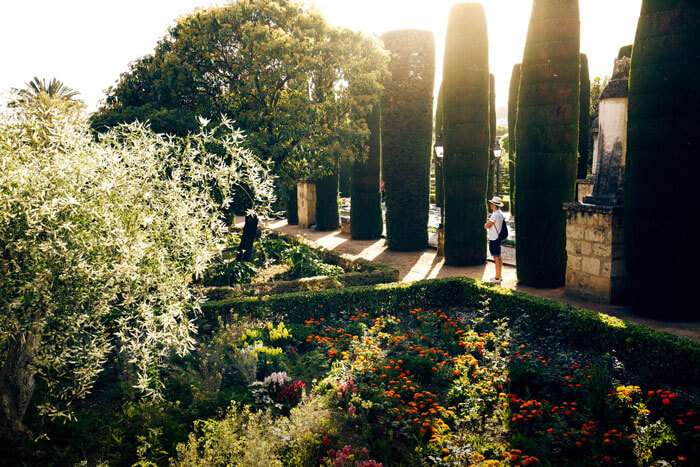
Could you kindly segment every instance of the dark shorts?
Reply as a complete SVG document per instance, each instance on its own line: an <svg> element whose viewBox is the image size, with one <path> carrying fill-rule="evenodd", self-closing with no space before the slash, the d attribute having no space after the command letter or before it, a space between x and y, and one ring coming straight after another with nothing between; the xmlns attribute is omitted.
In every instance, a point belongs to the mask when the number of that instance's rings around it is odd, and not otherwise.
<svg viewBox="0 0 700 467"><path fill-rule="evenodd" d="M491 256L495 257L497 256L501 256L501 240L495 240L493 241L489 240L489 251L491 255Z"/></svg>

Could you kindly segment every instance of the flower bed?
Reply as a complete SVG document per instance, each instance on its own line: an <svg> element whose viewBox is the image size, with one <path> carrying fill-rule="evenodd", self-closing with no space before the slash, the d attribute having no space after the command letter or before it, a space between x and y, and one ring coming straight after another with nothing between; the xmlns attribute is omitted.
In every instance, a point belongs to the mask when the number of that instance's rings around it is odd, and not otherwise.
<svg viewBox="0 0 700 467"><path fill-rule="evenodd" d="M696 404L697 388L675 388L646 385L640 377L625 370L616 357L575 349L557 338L532 336L527 318L510 322L488 311L486 304L482 309L410 310L401 316L384 313L355 313L346 318L308 318L301 324L280 325L246 329L260 347L273 344L273 333L285 332L287 341L279 342L280 358L257 374L268 398L256 396L257 409L270 409L294 420L292 409L300 400L300 389L305 386L315 403L322 398L329 422L310 434L317 443L307 451L306 465L412 465L433 464L458 465L651 465L658 462L697 464L700 458L696 440L700 435L700 413ZM201 447L218 439L214 429L190 440L189 459L204 459ZM279 442L272 447L268 461L283 461L290 448ZM245 340L241 352L253 343ZM246 442L253 446L258 441L249 438Z"/></svg>

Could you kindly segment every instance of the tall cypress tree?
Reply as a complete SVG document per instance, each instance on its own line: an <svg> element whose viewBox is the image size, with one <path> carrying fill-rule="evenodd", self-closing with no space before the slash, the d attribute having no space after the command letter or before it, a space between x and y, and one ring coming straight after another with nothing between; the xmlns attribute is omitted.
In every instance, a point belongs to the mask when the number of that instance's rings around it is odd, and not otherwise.
<svg viewBox="0 0 700 467"><path fill-rule="evenodd" d="M369 151L367 160L353 163L351 182L351 235L353 239L362 240L376 239L381 237L383 226L380 184L381 150L381 123L380 106L376 105L371 113L366 119L370 135L368 143Z"/></svg>
<svg viewBox="0 0 700 467"><path fill-rule="evenodd" d="M474 3L461 3L453 6L450 12L446 38L443 77L443 112L445 153L444 157L445 217L445 263L453 265L474 265L486 263L486 237L483 225L487 214L485 200L489 161L489 76L487 27L483 5Z"/></svg>
<svg viewBox="0 0 700 467"><path fill-rule="evenodd" d="M578 0L534 0L522 65L516 132L517 143L516 192L516 257L518 280L523 284L541 287L556 287L564 284L566 264L566 219L562 204L574 199L579 133L579 36L580 26Z"/></svg>
<svg viewBox="0 0 700 467"><path fill-rule="evenodd" d="M624 237L630 301L638 312L666 318L699 319L698 308L695 302L694 289L700 281L698 249L685 245L690 214L688 209L698 197L696 184L700 170L700 116L697 111L700 106L700 30L700 4L694 0L644 0L634 43L629 85L628 133L624 187Z"/></svg>
<svg viewBox="0 0 700 467"><path fill-rule="evenodd" d="M589 155L589 141L590 137L589 133L590 125L590 82L587 55L581 52L580 57L580 100L579 127L578 160L577 179L585 179L587 175L587 171Z"/></svg>
<svg viewBox="0 0 700 467"><path fill-rule="evenodd" d="M628 57L631 58L633 50L633 45L627 45L620 48L618 53L618 57L616 58L620 59L624 57Z"/></svg>
<svg viewBox="0 0 700 467"><path fill-rule="evenodd" d="M428 240L427 230L429 203L430 165L433 123L432 119L435 66L435 46L433 32L418 30L399 30L383 34L382 38L391 58L389 65L390 77L385 87L382 106L382 168L385 185L387 242L390 250L399 251L414 251L426 249Z"/></svg>
<svg viewBox="0 0 700 467"><path fill-rule="evenodd" d="M294 186L286 191L288 196L286 206L287 204L287 221L288 225L299 225L298 214L298 192L296 183Z"/></svg>
<svg viewBox="0 0 700 467"><path fill-rule="evenodd" d="M508 106L508 137L509 144L508 151L509 163L510 199L511 203L510 210L511 214L515 215L515 204L514 195L516 187L515 166L516 168L516 135L515 131L516 127L518 98L520 79L520 73L521 65L517 64L513 66L510 82Z"/></svg>
<svg viewBox="0 0 700 467"><path fill-rule="evenodd" d="M435 176L435 191L436 205L441 208L444 207L444 198L443 175L442 161L436 159L435 162L436 171ZM442 83L439 89L435 119L435 133L436 143L438 140L442 141L443 135L443 123L442 100Z"/></svg>
<svg viewBox="0 0 700 467"><path fill-rule="evenodd" d="M316 179L316 230L324 231L337 229L340 227L339 208L338 202L339 194L338 190L339 186L339 176L337 170L333 173Z"/></svg>
<svg viewBox="0 0 700 467"><path fill-rule="evenodd" d="M495 159L491 148L495 145L496 139L496 132L495 83L495 78L494 74L490 74L489 77L489 162L490 160L489 166L487 186L487 200L491 200L494 195L495 172L497 168L496 165L497 161Z"/></svg>

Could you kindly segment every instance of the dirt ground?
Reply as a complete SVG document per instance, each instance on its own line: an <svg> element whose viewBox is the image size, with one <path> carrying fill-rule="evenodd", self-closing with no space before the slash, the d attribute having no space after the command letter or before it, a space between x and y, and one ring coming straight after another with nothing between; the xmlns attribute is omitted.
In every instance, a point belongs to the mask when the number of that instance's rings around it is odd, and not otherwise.
<svg viewBox="0 0 700 467"><path fill-rule="evenodd" d="M487 281L496 274L492 261L480 266L466 267L445 266L443 257L437 255L437 249L431 248L416 252L394 252L387 249L384 239L366 241L352 240L350 235L339 230L324 232L291 226L284 219L266 222L269 228L288 234L300 235L327 249L347 254L355 258L361 258L396 267L400 272L400 281L411 281L443 277L462 276ZM640 317L632 314L628 306L620 306L584 301L566 296L564 287L549 289L533 288L517 284L516 267L504 265L502 286L568 304L577 307L602 313L700 342L700 322L670 322Z"/></svg>

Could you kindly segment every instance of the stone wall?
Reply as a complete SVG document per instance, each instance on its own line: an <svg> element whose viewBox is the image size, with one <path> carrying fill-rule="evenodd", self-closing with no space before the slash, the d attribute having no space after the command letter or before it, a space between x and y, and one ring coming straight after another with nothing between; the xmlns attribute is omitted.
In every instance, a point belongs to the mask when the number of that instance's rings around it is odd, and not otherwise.
<svg viewBox="0 0 700 467"><path fill-rule="evenodd" d="M587 180L577 180L576 185L577 183L577 202L583 202L583 198L592 195L594 185L594 181L586 179Z"/></svg>
<svg viewBox="0 0 700 467"><path fill-rule="evenodd" d="M605 207L576 203L565 203L564 207L567 211L567 244L566 295L593 301L608 303L622 303L625 299L625 282L626 278L621 207Z"/></svg>

